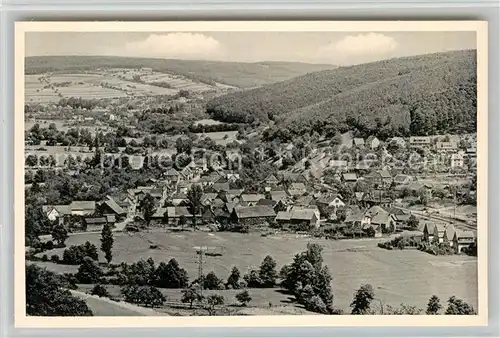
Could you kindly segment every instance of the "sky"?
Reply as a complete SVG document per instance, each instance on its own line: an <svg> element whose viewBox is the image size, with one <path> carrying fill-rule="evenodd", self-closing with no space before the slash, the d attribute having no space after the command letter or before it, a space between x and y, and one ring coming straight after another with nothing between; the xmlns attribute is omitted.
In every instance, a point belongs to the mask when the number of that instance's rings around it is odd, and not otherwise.
<svg viewBox="0 0 500 338"><path fill-rule="evenodd" d="M398 57L456 50L476 48L476 32L458 32L453 32L162 32L158 33L114 32L30 32L26 34L26 56L65 55L100 55L198 60L213 60L243 62L274 61L286 61L343 65L357 64Z"/></svg>

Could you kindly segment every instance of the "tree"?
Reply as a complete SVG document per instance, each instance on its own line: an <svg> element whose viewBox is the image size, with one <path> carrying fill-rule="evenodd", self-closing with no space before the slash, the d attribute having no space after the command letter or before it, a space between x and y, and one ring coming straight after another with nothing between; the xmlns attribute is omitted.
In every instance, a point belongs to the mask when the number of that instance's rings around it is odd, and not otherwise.
<svg viewBox="0 0 500 338"><path fill-rule="evenodd" d="M163 305L166 301L166 297L156 288L152 286L143 286L138 289L137 294L137 302L140 304L144 304L146 307L149 306L152 308Z"/></svg>
<svg viewBox="0 0 500 338"><path fill-rule="evenodd" d="M64 246L65 240L69 237L67 231L63 225L59 224L54 227L52 233L51 233L53 241L57 241L60 246Z"/></svg>
<svg viewBox="0 0 500 338"><path fill-rule="evenodd" d="M276 284L276 280L278 276L278 274L276 270L276 261L269 255L267 255L261 264L259 271L259 277L262 283L262 286L267 287L272 287Z"/></svg>
<svg viewBox="0 0 500 338"><path fill-rule="evenodd" d="M80 283L87 284L97 283L102 279L103 273L101 269L96 262L89 257L85 257L77 272L76 277Z"/></svg>
<svg viewBox="0 0 500 338"><path fill-rule="evenodd" d="M448 306L445 312L446 315L475 315L476 313L475 309L470 305L464 301L455 297L456 296L453 296L449 298L448 302Z"/></svg>
<svg viewBox="0 0 500 338"><path fill-rule="evenodd" d="M252 299L247 290L244 290L236 295L236 299L240 302L242 306L247 306L247 305Z"/></svg>
<svg viewBox="0 0 500 338"><path fill-rule="evenodd" d="M372 286L369 284L365 284L360 287L354 295L353 302L349 305L352 309L351 314L356 315L361 315L369 313L371 303L374 298L374 292Z"/></svg>
<svg viewBox="0 0 500 338"><path fill-rule="evenodd" d="M248 287L252 288L256 288L261 287L263 283L261 279L260 280L259 271L256 269L250 269L244 276L243 278L245 281Z"/></svg>
<svg viewBox="0 0 500 338"><path fill-rule="evenodd" d="M155 199L148 192L144 197L140 203L140 206L143 212L144 219L146 220L148 227L150 224L152 215L154 214L155 204Z"/></svg>
<svg viewBox="0 0 500 338"><path fill-rule="evenodd" d="M95 295L101 297L109 297L109 294L106 288L100 284L98 284L94 286L94 287L91 291L91 295Z"/></svg>
<svg viewBox="0 0 500 338"><path fill-rule="evenodd" d="M408 221L408 225L411 229L415 229L417 228L419 224L419 220L415 215L411 214Z"/></svg>
<svg viewBox="0 0 500 338"><path fill-rule="evenodd" d="M180 267L176 259L172 257L166 265L164 262L160 263L154 274L155 276L155 285L159 287L170 288L183 288L187 287L189 279L186 270Z"/></svg>
<svg viewBox="0 0 500 338"><path fill-rule="evenodd" d="M32 264L26 266L26 277L25 281L26 285L25 291L26 297L26 314L32 316L93 316L92 312L88 307L85 301L71 295L70 291L66 290L60 276Z"/></svg>
<svg viewBox="0 0 500 338"><path fill-rule="evenodd" d="M210 271L203 279L203 285L204 289L211 290L218 290L222 288L223 282L221 279L219 279L213 271Z"/></svg>
<svg viewBox="0 0 500 338"><path fill-rule="evenodd" d="M202 205L201 200L203 195L203 191L200 185L194 185L188 190L187 194L187 198L189 202L189 207L188 205L189 210L192 215L193 228L196 228L196 220L197 216L200 212L201 206Z"/></svg>
<svg viewBox="0 0 500 338"><path fill-rule="evenodd" d="M113 237L110 224L106 223L103 228L101 234L101 250L104 252L106 261L110 263L112 259L112 249L114 240Z"/></svg>
<svg viewBox="0 0 500 338"><path fill-rule="evenodd" d="M233 289L238 289L239 287L239 280L241 275L240 272L237 267L233 267L229 276L227 280L226 286L230 287Z"/></svg>
<svg viewBox="0 0 500 338"><path fill-rule="evenodd" d="M206 308L209 313L210 317L211 316L215 315L215 311L217 306L225 304L224 303L224 297L221 295L213 294L207 297L207 306Z"/></svg>
<svg viewBox="0 0 500 338"><path fill-rule="evenodd" d="M198 284L193 284L192 286L186 289L182 290L182 295L181 302L190 304L190 308L192 308L192 306L195 301L200 302L202 302L204 298L201 292Z"/></svg>
<svg viewBox="0 0 500 338"><path fill-rule="evenodd" d="M440 303L440 299L435 295L433 295L429 300L427 306L426 314L429 315L437 315L442 306Z"/></svg>

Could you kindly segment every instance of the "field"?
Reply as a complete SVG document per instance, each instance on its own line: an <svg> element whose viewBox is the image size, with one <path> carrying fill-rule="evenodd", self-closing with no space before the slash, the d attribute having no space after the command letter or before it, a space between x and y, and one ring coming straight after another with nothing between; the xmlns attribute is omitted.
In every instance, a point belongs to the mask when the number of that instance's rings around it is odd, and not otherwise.
<svg viewBox="0 0 500 338"><path fill-rule="evenodd" d="M361 284L368 283L374 287L376 295L382 302L396 306L402 303L414 305L424 309L431 295L437 294L443 302L453 294L477 307L477 259L466 256L434 256L415 250L405 250L396 252L383 250L376 246L377 240L345 240L339 241L313 240L292 235L261 237L256 234L208 233L175 233L152 232L131 235L116 232L113 256L114 262L133 262L151 257L157 262L166 261L175 257L183 267L187 269L192 280L198 273L198 260L194 246L204 245L222 248L223 255L219 257L205 257L204 272L214 271L220 278L226 279L232 266L237 266L243 274L251 266L258 266L267 253L272 253L278 264L278 268L290 262L295 254L305 249L308 242L313 241L324 246L324 262L328 266L333 277L332 285L335 296L334 304L347 311L353 294ZM82 244L87 240L99 246L99 234L72 235L67 241L67 245ZM264 297L274 304L279 304L285 296L275 290ZM38 263L56 271L75 271L77 267L67 267L50 263ZM53 254L62 254L63 249L56 249L45 253L49 256ZM150 240L158 245L158 249L150 249ZM100 260L104 259L100 251Z"/></svg>
<svg viewBox="0 0 500 338"><path fill-rule="evenodd" d="M202 133L198 133L196 134L200 137L208 137L213 140L216 144L225 146L227 144L232 142L236 140L237 131L228 131L226 132L216 132Z"/></svg>

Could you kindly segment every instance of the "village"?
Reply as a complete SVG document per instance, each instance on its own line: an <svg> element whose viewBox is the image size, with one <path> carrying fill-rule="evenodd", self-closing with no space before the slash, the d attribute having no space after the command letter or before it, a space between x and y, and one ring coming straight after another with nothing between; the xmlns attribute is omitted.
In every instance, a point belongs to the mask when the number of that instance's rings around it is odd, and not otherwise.
<svg viewBox="0 0 500 338"><path fill-rule="evenodd" d="M296 164L291 170L276 170L259 183L259 190L251 192L236 188L239 177L238 170L229 169L239 153L227 151L224 155L233 157L225 162L230 165L221 165L220 156L193 160L183 168L167 167L159 177L151 177L145 180L145 185L120 191L96 201L73 201L66 205L43 205L43 211L49 220L65 226L70 233L85 232L100 232L105 224L110 224L118 231L138 231L154 228L188 228L210 231L262 231L286 231L306 233L332 238L379 237L397 234L432 242L433 237L455 248L455 253L461 253L463 248L474 243L475 220L472 214L455 213L459 198L466 204L475 197L475 187L465 181L474 175L476 150L468 145L475 144L474 135L462 138L450 136L430 137L391 138L384 143L375 138L350 138L347 132L342 138L340 158L349 158L349 152L354 148L380 153L392 159L381 168L379 160L370 159L358 162L335 159L321 151L314 151L302 161L302 168ZM393 159L403 148L441 157L441 166L452 168L446 172L436 172L435 165L432 172L425 166L418 166L410 172L407 168L398 168ZM201 187L201 193L194 209L188 195L193 186ZM433 208L429 206L435 199L449 199L454 207ZM294 144L285 144L282 149L288 151ZM145 206L143 202L146 196L152 205ZM211 158L216 158L217 166L210 162ZM143 163L145 158L140 158L138 163ZM342 191L336 190L342 185Z"/></svg>
<svg viewBox="0 0 500 338"><path fill-rule="evenodd" d="M265 105L256 94L263 88L262 77L241 85L240 72L250 66L249 74L262 65L219 65L224 83L206 77L206 67L191 63L204 76L193 74L185 64L175 72L158 67L122 66L121 62L143 63L135 60L121 60L116 68L97 58L98 67L55 71L35 62L32 74L26 74L24 183L25 187L25 249L27 284L50 279L76 308L67 312L82 315L160 315L177 316L323 314L420 314L434 296L448 302L447 314L475 312L477 305L477 159L477 135L468 124L467 133L445 124L469 123L470 118L454 118L454 111L447 112L447 121L438 121L431 110L404 103L405 124L387 111L372 119L355 113L295 123L273 115L276 110L260 111ZM364 287L376 291L380 307L356 309L355 293L363 293ZM40 291L32 289L32 313L47 313ZM310 100L307 90L292 91L300 99ZM313 74L305 75L315 85L323 85ZM270 87L290 84L267 80ZM433 275L433 286L424 279Z"/></svg>

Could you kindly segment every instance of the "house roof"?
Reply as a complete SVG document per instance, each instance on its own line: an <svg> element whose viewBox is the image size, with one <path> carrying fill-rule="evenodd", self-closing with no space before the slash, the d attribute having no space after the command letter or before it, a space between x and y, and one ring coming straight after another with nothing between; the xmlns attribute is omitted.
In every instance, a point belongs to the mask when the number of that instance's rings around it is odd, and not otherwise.
<svg viewBox="0 0 500 338"><path fill-rule="evenodd" d="M214 183L213 185L213 189L217 191L229 191L230 189L229 183L227 182L223 183Z"/></svg>
<svg viewBox="0 0 500 338"><path fill-rule="evenodd" d="M235 207L234 211L239 219L251 218L266 217L275 217L276 215L275 211L269 206L265 205L255 205L257 206L239 207Z"/></svg>
<svg viewBox="0 0 500 338"><path fill-rule="evenodd" d="M337 198L341 200L342 202L342 197L338 194L328 194L320 197L317 202L323 204L329 204L336 200Z"/></svg>
<svg viewBox="0 0 500 338"><path fill-rule="evenodd" d="M235 207L236 205L236 203L229 202L225 204L226 208L228 211L229 212L231 213Z"/></svg>
<svg viewBox="0 0 500 338"><path fill-rule="evenodd" d="M389 214L386 210L381 207L377 205L374 206L365 211L365 216L372 217L373 217L378 214L382 214L389 215Z"/></svg>
<svg viewBox="0 0 500 338"><path fill-rule="evenodd" d="M282 200L287 198L287 193L284 191L270 191L271 199L277 201Z"/></svg>
<svg viewBox="0 0 500 338"><path fill-rule="evenodd" d="M257 202L261 199L264 199L265 197L264 195L260 194L242 194L241 196L241 200L244 202Z"/></svg>
<svg viewBox="0 0 500 338"><path fill-rule="evenodd" d="M174 168L170 168L170 170L169 168L165 174L167 176L179 176L179 172L175 169Z"/></svg>
<svg viewBox="0 0 500 338"><path fill-rule="evenodd" d="M446 238L450 241L452 241L455 235L456 230L455 229L454 227L447 227L445 230L445 234Z"/></svg>
<svg viewBox="0 0 500 338"><path fill-rule="evenodd" d="M266 181L276 182L278 181L274 174L271 174L267 176L265 180Z"/></svg>
<svg viewBox="0 0 500 338"><path fill-rule="evenodd" d="M306 188L304 184L305 183L299 182L297 183L291 183L291 189L289 190L305 190Z"/></svg>
<svg viewBox="0 0 500 338"><path fill-rule="evenodd" d="M474 239L475 237L474 232L472 231L456 230L456 235L457 239L466 238L470 238Z"/></svg>
<svg viewBox="0 0 500 338"><path fill-rule="evenodd" d="M412 178L408 175L401 174L397 174L394 178L395 185L396 184L404 184L406 181L411 179Z"/></svg>
<svg viewBox="0 0 500 338"><path fill-rule="evenodd" d="M75 211L76 210L89 210L87 211L95 210L96 205L95 201L74 201L70 203L71 209L71 210Z"/></svg>
<svg viewBox="0 0 500 338"><path fill-rule="evenodd" d="M357 179L357 174L355 173L344 173L343 175L343 179L346 181L356 181Z"/></svg>
<svg viewBox="0 0 500 338"><path fill-rule="evenodd" d="M85 220L85 223L90 224L106 224L107 222L107 221L106 217L87 217L83 220Z"/></svg>
<svg viewBox="0 0 500 338"><path fill-rule="evenodd" d="M359 145L364 145L365 142L363 138L354 138L353 140L354 144L358 146Z"/></svg>
<svg viewBox="0 0 500 338"><path fill-rule="evenodd" d="M385 169L383 169L379 171L380 176L383 178L392 178L392 177L391 173L387 170Z"/></svg>
<svg viewBox="0 0 500 338"><path fill-rule="evenodd" d="M306 196L302 196L296 200L295 205L299 206L303 206L310 205L313 203L314 199L314 197L310 195Z"/></svg>
<svg viewBox="0 0 500 338"><path fill-rule="evenodd" d="M153 215L151 216L154 218L163 218L165 213L167 210L167 208L157 208Z"/></svg>
<svg viewBox="0 0 500 338"><path fill-rule="evenodd" d="M280 211L277 213L276 220L290 220L291 218L291 212L289 211Z"/></svg>
<svg viewBox="0 0 500 338"><path fill-rule="evenodd" d="M119 215L127 213L123 210L123 208L118 205L113 199L108 199L103 203L105 204L114 212Z"/></svg>
<svg viewBox="0 0 500 338"><path fill-rule="evenodd" d="M167 214L169 218L175 218L183 216L188 217L192 217L192 215L189 211L187 207L183 207L182 206L178 207L167 207Z"/></svg>
<svg viewBox="0 0 500 338"><path fill-rule="evenodd" d="M273 207L278 203L277 201L270 199L260 199L257 203L257 205L267 205Z"/></svg>
<svg viewBox="0 0 500 338"><path fill-rule="evenodd" d="M53 208L54 209L61 215L67 215L71 214L71 206L69 205L44 205L46 206L42 206L42 211L44 211L46 213L50 212Z"/></svg>
<svg viewBox="0 0 500 338"><path fill-rule="evenodd" d="M316 215L314 209L300 208L293 208L291 211L291 219L296 220L309 220L313 219Z"/></svg>

